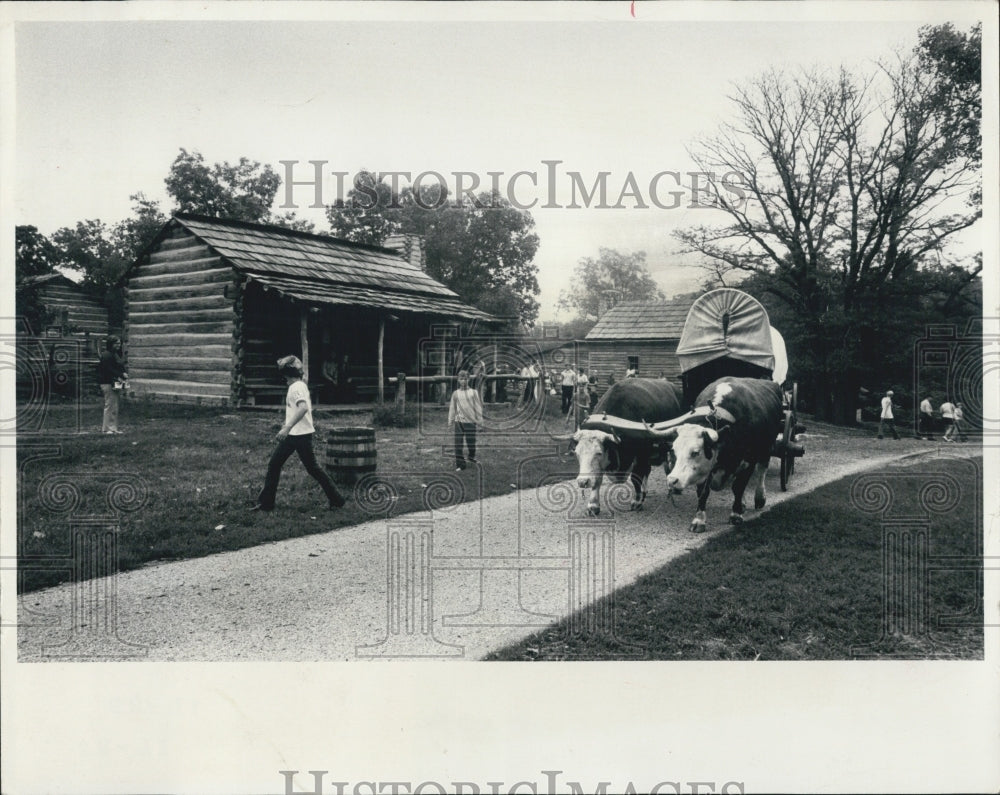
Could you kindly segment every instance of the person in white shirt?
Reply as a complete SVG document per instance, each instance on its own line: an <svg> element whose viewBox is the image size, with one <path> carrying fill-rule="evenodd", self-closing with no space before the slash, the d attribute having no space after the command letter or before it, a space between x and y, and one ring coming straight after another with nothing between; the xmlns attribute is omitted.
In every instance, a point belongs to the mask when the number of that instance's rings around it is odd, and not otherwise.
<svg viewBox="0 0 1000 795"><path fill-rule="evenodd" d="M466 461L476 463L476 427L483 424L483 407L479 393L468 385L469 371L461 370L457 375L458 385L451 398L449 409L448 424L454 426L455 459L456 471L466 469ZM463 441L468 448L468 458L463 457Z"/></svg>
<svg viewBox="0 0 1000 795"><path fill-rule="evenodd" d="M946 442L953 442L955 432L954 419L955 405L947 400L941 404L940 411L945 428L942 439Z"/></svg>
<svg viewBox="0 0 1000 795"><path fill-rule="evenodd" d="M330 509L341 508L346 502L317 461L313 448L314 427L311 412L311 402L308 387L302 379L303 367L297 356L287 356L278 360L277 364L281 375L285 377L288 387L285 403L285 421L276 437L278 444L269 461L264 485L251 511L273 511L282 467L292 453L296 452L308 472L321 486L328 500Z"/></svg>
<svg viewBox="0 0 1000 795"><path fill-rule="evenodd" d="M561 373L561 412L564 416L568 414L573 402L574 389L576 380L576 374L572 367L568 365Z"/></svg>
<svg viewBox="0 0 1000 795"><path fill-rule="evenodd" d="M964 431L964 414L961 403L956 403L954 410L954 426L955 434L953 438L957 437L958 441L962 442L966 441L966 435Z"/></svg>
<svg viewBox="0 0 1000 795"><path fill-rule="evenodd" d="M933 440L932 431L933 433L933 409L930 396L926 396L921 402L919 408L918 438L930 440Z"/></svg>
<svg viewBox="0 0 1000 795"><path fill-rule="evenodd" d="M894 439L900 440L894 424L894 417L892 407L893 390L888 390L881 402L882 408L877 438L882 440L883 436L883 428L887 426L892 433Z"/></svg>

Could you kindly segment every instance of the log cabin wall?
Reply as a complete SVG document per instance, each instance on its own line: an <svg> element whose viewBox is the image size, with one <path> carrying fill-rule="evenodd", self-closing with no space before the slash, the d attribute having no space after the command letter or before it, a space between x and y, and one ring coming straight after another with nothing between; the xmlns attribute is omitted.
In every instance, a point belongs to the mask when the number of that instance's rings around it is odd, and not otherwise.
<svg viewBox="0 0 1000 795"><path fill-rule="evenodd" d="M236 312L240 278L223 259L185 230L175 227L133 272L127 283L126 300L125 346L131 387L135 394L177 398L205 398L228 402L232 401L239 364L239 350L234 341Z"/></svg>
<svg viewBox="0 0 1000 795"><path fill-rule="evenodd" d="M662 371L669 380L679 387L681 383L680 364L676 354L678 340L648 341L588 341L589 352L590 374L597 374L599 391L603 393L608 387L608 376L613 374L617 382L623 380L629 363L629 357L637 357L639 366L637 376L645 378L658 378Z"/></svg>
<svg viewBox="0 0 1000 795"><path fill-rule="evenodd" d="M42 285L39 291L39 299L54 316L52 325L61 327L63 336L84 337L95 342L99 351L108 332L109 324L107 308L97 300L89 296L79 287L73 284L67 279L54 279Z"/></svg>

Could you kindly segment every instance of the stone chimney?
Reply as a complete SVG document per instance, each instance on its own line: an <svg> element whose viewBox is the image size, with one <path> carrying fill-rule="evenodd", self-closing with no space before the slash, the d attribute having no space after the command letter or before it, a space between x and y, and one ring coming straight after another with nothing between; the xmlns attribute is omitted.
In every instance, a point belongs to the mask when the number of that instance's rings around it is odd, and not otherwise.
<svg viewBox="0 0 1000 795"><path fill-rule="evenodd" d="M383 247L397 252L412 265L426 272L426 255L423 236L413 234L399 233L390 235L384 240Z"/></svg>

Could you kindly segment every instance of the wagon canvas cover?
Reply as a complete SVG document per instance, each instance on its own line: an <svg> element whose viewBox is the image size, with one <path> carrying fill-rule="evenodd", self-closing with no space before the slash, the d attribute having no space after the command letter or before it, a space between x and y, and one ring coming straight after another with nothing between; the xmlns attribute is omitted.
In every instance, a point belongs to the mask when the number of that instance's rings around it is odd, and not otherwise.
<svg viewBox="0 0 1000 795"><path fill-rule="evenodd" d="M722 288L707 293L699 298L690 308L676 352L682 373L719 358L728 357L759 366L769 371L775 370L775 358L768 315L762 305L750 295L736 289Z"/></svg>

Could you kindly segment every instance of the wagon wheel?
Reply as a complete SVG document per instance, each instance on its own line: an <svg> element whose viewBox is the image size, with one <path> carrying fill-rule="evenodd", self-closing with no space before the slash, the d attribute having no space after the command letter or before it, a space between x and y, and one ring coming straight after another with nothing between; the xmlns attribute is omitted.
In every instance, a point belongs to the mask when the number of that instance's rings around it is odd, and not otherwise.
<svg viewBox="0 0 1000 795"><path fill-rule="evenodd" d="M780 483L782 491L786 491L788 482L794 470L795 457L789 448L789 443L793 441L797 424L797 405L798 385L796 381L793 385L791 402L786 411L782 439L780 462Z"/></svg>
<svg viewBox="0 0 1000 795"><path fill-rule="evenodd" d="M782 491L786 491L788 482L794 470L794 457L788 445L792 438L795 425L795 419L792 411L786 411L781 447L780 462L780 485Z"/></svg>

